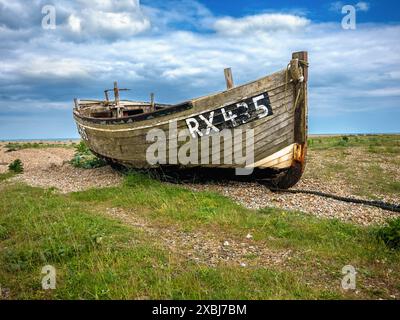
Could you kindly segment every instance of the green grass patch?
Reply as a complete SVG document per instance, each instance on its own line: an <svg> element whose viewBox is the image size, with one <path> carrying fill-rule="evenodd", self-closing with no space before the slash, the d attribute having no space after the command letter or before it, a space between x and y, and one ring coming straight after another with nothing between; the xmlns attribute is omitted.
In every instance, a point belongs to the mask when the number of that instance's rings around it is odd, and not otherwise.
<svg viewBox="0 0 400 320"><path fill-rule="evenodd" d="M344 135L342 136L310 137L308 140L308 145L310 149L315 150L323 150L340 148L355 147L362 147L366 148L369 152L374 153L389 153L391 154L400 152L400 135Z"/></svg>
<svg viewBox="0 0 400 320"><path fill-rule="evenodd" d="M73 147L77 144L73 142L69 144L63 143L55 143L35 142L10 142L5 145L6 150L9 152L21 150L26 149L31 149L52 148L71 148Z"/></svg>
<svg viewBox="0 0 400 320"><path fill-rule="evenodd" d="M4 173L0 173L0 182L6 181L7 180L13 177L14 175L15 177L15 173L13 172L9 172L11 171Z"/></svg>
<svg viewBox="0 0 400 320"><path fill-rule="evenodd" d="M339 295L328 290L320 291L310 287L301 279L284 270L248 269L237 267L220 267L212 268L188 262L182 262L179 257L167 251L138 229L125 226L118 222L92 213L79 202L66 196L58 195L49 190L45 190L18 185L7 186L7 192L0 195L0 262L2 266L0 270L0 282L3 288L9 288L11 298L26 299L126 299L131 298L190 299L209 299L247 298L251 299L272 298L316 298L326 295ZM57 269L57 288L53 291L45 291L41 289L41 268L49 263ZM16 194L20 197L18 202L14 201Z"/></svg>
<svg viewBox="0 0 400 320"><path fill-rule="evenodd" d="M75 154L71 162L72 165L79 168L89 169L101 167L107 165L106 161L103 161L105 160L99 158L92 153L86 145L82 140L79 144L75 145Z"/></svg>
<svg viewBox="0 0 400 320"><path fill-rule="evenodd" d="M260 210L249 210L220 195L209 192L194 192L178 186L164 184L140 173L130 173L120 187L96 189L64 195L58 194L53 191L29 187L19 184L3 185L0 196L0 282L3 288L9 288L11 298L30 299L131 299L136 298L177 299L311 299L357 297L340 289L341 269L346 264L354 265L361 276L357 286L361 296L367 298L386 297L400 286L400 253L387 248L384 242L376 239L375 229L361 227L334 220L321 219L300 213L271 208ZM147 234L139 228L125 225L106 216L103 212L109 207L125 209L161 228L174 228L178 230L212 232L224 239L224 235L244 241L246 233L251 233L257 245L266 247L273 251L285 250L293 252L293 258L283 265L275 267L242 267L238 264L211 267L190 262L165 247L158 237ZM47 263L57 268L57 289L53 291L42 291L40 270ZM368 283L376 281L381 285L378 291L370 292ZM377 260L386 262L384 266L375 265ZM386 274L388 269L392 270L390 278Z"/></svg>
<svg viewBox="0 0 400 320"><path fill-rule="evenodd" d="M400 218L396 218L396 219L389 220L385 226L379 228L376 232L377 238L383 241L388 247L396 249L400 249Z"/></svg>
<svg viewBox="0 0 400 320"><path fill-rule="evenodd" d="M10 172L17 173L22 173L24 170L22 161L20 159L16 159L11 163L9 164L8 168Z"/></svg>
<svg viewBox="0 0 400 320"><path fill-rule="evenodd" d="M397 195L400 191L400 182L394 173L396 165L400 164L399 160L400 150L400 135L351 135L347 136L321 137L311 137L309 140L310 153L309 158L313 163L313 157L319 158L321 162L315 164L316 168L312 170L306 170L306 176L315 179L326 181L329 179L341 183L343 180L351 188L353 193L361 196L365 196L373 198L382 198L382 195Z"/></svg>

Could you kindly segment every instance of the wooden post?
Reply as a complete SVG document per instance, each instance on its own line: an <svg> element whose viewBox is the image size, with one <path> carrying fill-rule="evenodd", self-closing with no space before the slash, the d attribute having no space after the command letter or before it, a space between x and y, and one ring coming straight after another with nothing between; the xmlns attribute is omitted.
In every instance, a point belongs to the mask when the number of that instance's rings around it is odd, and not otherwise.
<svg viewBox="0 0 400 320"><path fill-rule="evenodd" d="M295 111L295 133L294 131L295 140L297 143L306 145L307 139L307 115L308 99L307 92L308 70L308 65L307 67L308 59L308 54L305 50L300 52L296 52L292 54L292 59L298 59L300 63L298 64L302 67L304 80L301 84L303 88L303 95L302 100L298 107Z"/></svg>
<svg viewBox="0 0 400 320"><path fill-rule="evenodd" d="M79 103L77 98L74 98L74 104L76 109L79 110Z"/></svg>
<svg viewBox="0 0 400 320"><path fill-rule="evenodd" d="M114 83L114 94L115 102L116 106L119 106L120 101L119 94L118 86L116 80Z"/></svg>
<svg viewBox="0 0 400 320"><path fill-rule="evenodd" d="M116 114L117 118L121 118L123 115L123 111L121 106L120 105L119 89L118 88L117 82L115 80L114 85L114 96L115 100Z"/></svg>
<svg viewBox="0 0 400 320"><path fill-rule="evenodd" d="M279 188L286 189L291 187L297 183L303 174L305 167L305 160L307 152L307 92L308 70L308 57L307 52L304 51L300 52L296 52L292 54L292 59L297 59L296 66L298 61L303 70L303 81L293 85L300 86L303 91L303 94L294 112L294 142L296 143L294 151L293 162L290 168L282 175L277 178L273 183ZM296 90L294 90L294 95L296 95ZM293 97L294 101L297 97Z"/></svg>
<svg viewBox="0 0 400 320"><path fill-rule="evenodd" d="M233 88L234 86L233 78L231 68L227 68L223 70L225 71L224 72L226 83L226 85L228 90Z"/></svg>
<svg viewBox="0 0 400 320"><path fill-rule="evenodd" d="M155 93L151 93L150 95L151 105L151 111L155 111L154 95L154 94Z"/></svg>
<svg viewBox="0 0 400 320"><path fill-rule="evenodd" d="M307 63L308 61L308 52L306 51L302 51L300 52L296 52L292 54L292 59L298 59L303 61ZM307 82L308 80L308 68L307 66L303 66L303 71L304 81Z"/></svg>
<svg viewBox="0 0 400 320"><path fill-rule="evenodd" d="M105 95L106 101L109 102L108 90L106 90L104 91Z"/></svg>

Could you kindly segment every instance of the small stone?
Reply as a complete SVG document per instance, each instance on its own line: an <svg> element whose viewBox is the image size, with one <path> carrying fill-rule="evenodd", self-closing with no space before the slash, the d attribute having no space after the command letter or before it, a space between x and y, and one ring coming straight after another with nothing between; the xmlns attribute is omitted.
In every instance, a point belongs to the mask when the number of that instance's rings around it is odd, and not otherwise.
<svg viewBox="0 0 400 320"><path fill-rule="evenodd" d="M249 232L246 236L247 239L252 239L253 237Z"/></svg>
<svg viewBox="0 0 400 320"><path fill-rule="evenodd" d="M223 245L225 246L229 246L231 244L227 241L224 241Z"/></svg>
<svg viewBox="0 0 400 320"><path fill-rule="evenodd" d="M241 268L242 267L246 267L247 265L248 264L241 262L243 263L240 263Z"/></svg>

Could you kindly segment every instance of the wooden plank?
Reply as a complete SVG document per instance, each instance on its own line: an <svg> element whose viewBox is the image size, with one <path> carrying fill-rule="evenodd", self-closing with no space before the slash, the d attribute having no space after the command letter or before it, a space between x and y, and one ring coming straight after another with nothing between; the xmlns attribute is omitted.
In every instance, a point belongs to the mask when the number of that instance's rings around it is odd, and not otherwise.
<svg viewBox="0 0 400 320"><path fill-rule="evenodd" d="M232 89L234 86L233 78L232 73L232 72L231 68L226 68L225 70L224 68L224 73L226 82L226 86L228 90Z"/></svg>

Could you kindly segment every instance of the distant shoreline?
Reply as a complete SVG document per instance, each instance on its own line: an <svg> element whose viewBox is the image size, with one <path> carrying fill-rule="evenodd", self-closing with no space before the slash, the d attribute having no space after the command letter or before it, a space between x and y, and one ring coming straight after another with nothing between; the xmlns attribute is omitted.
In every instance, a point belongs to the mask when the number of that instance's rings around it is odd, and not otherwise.
<svg viewBox="0 0 400 320"><path fill-rule="evenodd" d="M0 142L33 142L31 143L38 142L78 142L82 139L78 138L42 138L44 139L38 138L34 138L36 139L0 139ZM326 134L310 134L307 136L312 138L319 137L325 137L346 136L365 136L386 135L400 135L400 133L331 133L333 134L328 133Z"/></svg>
<svg viewBox="0 0 400 320"><path fill-rule="evenodd" d="M308 137L326 137L345 136L380 136L384 135L388 136L393 135L400 135L400 133L335 133L331 134L327 133L329 134L308 134Z"/></svg>
<svg viewBox="0 0 400 320"><path fill-rule="evenodd" d="M41 139L37 138L35 139L0 139L0 142L29 142L33 143L46 142L78 142L82 139L78 138L47 138Z"/></svg>

